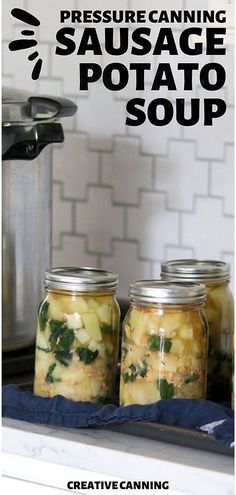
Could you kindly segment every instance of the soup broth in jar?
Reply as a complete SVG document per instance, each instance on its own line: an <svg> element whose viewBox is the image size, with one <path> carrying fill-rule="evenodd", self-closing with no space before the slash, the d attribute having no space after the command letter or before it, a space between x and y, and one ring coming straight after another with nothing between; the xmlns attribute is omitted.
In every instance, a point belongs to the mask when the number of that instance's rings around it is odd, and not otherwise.
<svg viewBox="0 0 236 495"><path fill-rule="evenodd" d="M232 293L229 287L230 275L230 268L229 264L219 261L211 260L175 260L162 263L161 274L162 278L166 280L190 281L202 282L206 288L206 302L204 308L204 312L207 318L209 327L208 377L207 392L207 398L219 402L231 402L232 382L233 339L234 332L233 321L234 306Z"/></svg>
<svg viewBox="0 0 236 495"><path fill-rule="evenodd" d="M199 284L184 284L150 280L151 281L138 281L130 286L130 307L123 323L120 389L120 405L153 403L161 399L182 398L205 398L206 390L206 376L208 341L207 323L202 311L202 306L205 299L204 287Z"/></svg>
<svg viewBox="0 0 236 495"><path fill-rule="evenodd" d="M89 268L57 268L45 273L45 282L46 296L39 309L36 346L34 393L39 396L50 397L60 394L69 399L76 401L107 402L114 402L116 373L118 352L119 325L120 313L115 294L117 283L117 276L110 272Z"/></svg>

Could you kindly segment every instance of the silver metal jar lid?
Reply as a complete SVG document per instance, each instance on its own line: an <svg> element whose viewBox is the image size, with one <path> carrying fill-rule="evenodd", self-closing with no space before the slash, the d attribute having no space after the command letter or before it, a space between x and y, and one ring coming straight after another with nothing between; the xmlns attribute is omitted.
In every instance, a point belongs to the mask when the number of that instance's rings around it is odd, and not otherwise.
<svg viewBox="0 0 236 495"><path fill-rule="evenodd" d="M205 300L205 288L202 284L190 282L176 282L160 280L140 280L130 285L129 290L130 298L132 302L144 302L158 304L187 304L202 305Z"/></svg>
<svg viewBox="0 0 236 495"><path fill-rule="evenodd" d="M212 260L183 259L181 260L173 260L165 262L161 264L161 278L168 280L189 280L203 282L211 281L212 282L228 282L230 279L230 265L222 261Z"/></svg>
<svg viewBox="0 0 236 495"><path fill-rule="evenodd" d="M111 292L115 292L118 281L118 275L112 272L94 268L86 267L57 267L45 272L44 279L44 284L47 289L58 289L67 291L92 292L98 291Z"/></svg>

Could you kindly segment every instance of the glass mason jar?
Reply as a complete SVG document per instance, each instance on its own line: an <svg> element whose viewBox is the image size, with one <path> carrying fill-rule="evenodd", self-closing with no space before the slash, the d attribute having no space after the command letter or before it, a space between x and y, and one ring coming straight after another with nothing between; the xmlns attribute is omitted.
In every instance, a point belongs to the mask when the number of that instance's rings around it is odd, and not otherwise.
<svg viewBox="0 0 236 495"><path fill-rule="evenodd" d="M55 268L45 273L45 284L46 296L39 307L36 346L34 394L43 397L50 397L60 394L72 401L114 402L118 349L120 311L115 294L118 276L114 273L92 268Z"/></svg>
<svg viewBox="0 0 236 495"><path fill-rule="evenodd" d="M194 398L201 399L205 398L208 342L207 322L202 310L205 299L205 290L203 285L192 283L175 283L158 280L148 280L146 281L138 281L131 285L129 291L131 304L123 322L120 391L120 405L153 403L161 399L180 398Z"/></svg>
<svg viewBox="0 0 236 495"><path fill-rule="evenodd" d="M195 260L188 259L184 260L175 260L162 263L161 268L161 277L166 280L185 281L193 281L203 283L206 288L206 303L204 308L204 312L207 318L209 327L209 345L208 370L207 399L219 402L231 402L232 382L233 335L234 333L233 324L234 308L233 297L229 287L230 275L230 265L224 262L212 260Z"/></svg>

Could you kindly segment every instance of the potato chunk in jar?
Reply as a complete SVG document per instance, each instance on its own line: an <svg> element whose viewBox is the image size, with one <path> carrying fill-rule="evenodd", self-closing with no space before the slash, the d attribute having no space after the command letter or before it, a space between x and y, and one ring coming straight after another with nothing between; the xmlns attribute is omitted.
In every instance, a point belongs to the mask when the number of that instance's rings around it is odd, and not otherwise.
<svg viewBox="0 0 236 495"><path fill-rule="evenodd" d="M206 395L206 384L208 337L206 320L202 312L202 302L204 298L204 288L198 284L194 284L192 297L188 297L188 287L184 291L184 284L172 283L172 298L168 292L171 282L149 281L150 297L151 301L147 302L148 296L142 298L142 285L134 290L132 285L130 290L131 298L131 306L126 316L123 324L122 341L121 375L120 382L120 405L153 403L161 399L184 398L204 399ZM179 291L186 298L186 302L180 304L176 303ZM168 303L160 302L161 289L167 292L166 299ZM196 302L194 298L194 288L196 292ZM141 295L137 292L139 288Z"/></svg>
<svg viewBox="0 0 236 495"><path fill-rule="evenodd" d="M95 292L91 281L92 289L89 293L88 280L86 293L82 281L87 277L93 279L92 268L87 275L88 269L78 272L73 269L73 274L67 269L67 277L80 277L73 291L65 290L59 283L59 288L51 287L49 278L47 289L47 296L39 308L36 347L34 394L45 397L52 397L59 394L73 401L114 402L118 347L120 311L114 293L110 288L111 281L108 289L104 281L101 282L102 290L98 286ZM95 283L99 286L98 274ZM84 291L79 290L80 283ZM113 273L114 285L116 280ZM63 272L61 278L66 276Z"/></svg>
<svg viewBox="0 0 236 495"><path fill-rule="evenodd" d="M204 309L209 325L209 344L208 367L208 376L207 395L210 400L216 400L220 402L225 401L230 401L232 389L233 355L233 343L234 333L233 322L234 308L233 297L228 284L216 284L212 285L206 283L206 304Z"/></svg>
<svg viewBox="0 0 236 495"><path fill-rule="evenodd" d="M161 275L164 280L173 280L185 282L189 281L203 283L206 288L206 302L204 308L204 312L207 318L209 327L209 342L208 365L207 390L207 399L223 403L230 405L232 389L233 355L234 329L234 305L233 296L229 287L230 277L230 265L225 262L217 260L204 260L185 259L181 260L172 260L162 263L161 268Z"/></svg>

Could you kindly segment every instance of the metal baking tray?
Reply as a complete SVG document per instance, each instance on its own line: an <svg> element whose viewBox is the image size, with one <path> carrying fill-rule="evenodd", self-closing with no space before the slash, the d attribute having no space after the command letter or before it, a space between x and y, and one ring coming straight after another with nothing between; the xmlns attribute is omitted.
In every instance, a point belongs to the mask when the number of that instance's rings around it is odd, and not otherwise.
<svg viewBox="0 0 236 495"><path fill-rule="evenodd" d="M206 433L198 431L175 426L170 426L158 423L141 421L129 421L122 423L117 423L95 427L98 429L109 430L119 433L131 435L136 437L154 440L196 449L229 456L234 457L234 448L227 447L222 444ZM33 373L25 374L20 377L19 381L15 379L14 383L18 385L24 390L28 390L32 391L33 385ZM4 383L13 383L11 379L6 379Z"/></svg>
<svg viewBox="0 0 236 495"><path fill-rule="evenodd" d="M222 444L206 433L195 430L187 429L181 427L164 425L159 423L139 421L131 421L123 423L117 423L110 425L103 426L103 428L122 433L142 438L146 438L172 444L179 445L196 449L234 457L234 448L227 447ZM121 311L121 320L124 316L129 306L129 301L125 300L119 300Z"/></svg>
<svg viewBox="0 0 236 495"><path fill-rule="evenodd" d="M109 430L135 436L136 437L145 438L182 446L229 456L234 457L234 449L226 447L207 434L196 430L187 429L175 426L169 426L158 423L141 421L128 421L124 423L116 423L109 425L98 427L97 428ZM31 348L21 351L17 351L13 353L8 353L3 358L3 384L14 383L18 385L23 389L32 391L33 387L34 369L34 346L29 347ZM119 301L121 305L122 316L123 318L128 306L128 301ZM118 395L119 384L117 380L117 393Z"/></svg>
<svg viewBox="0 0 236 495"><path fill-rule="evenodd" d="M107 429L120 433L128 434L134 436L168 443L210 452L234 457L234 448L228 447L225 446L207 434L199 431L184 428L180 427L163 425L163 424L140 421L130 421L124 423L114 424L103 426L102 429Z"/></svg>

